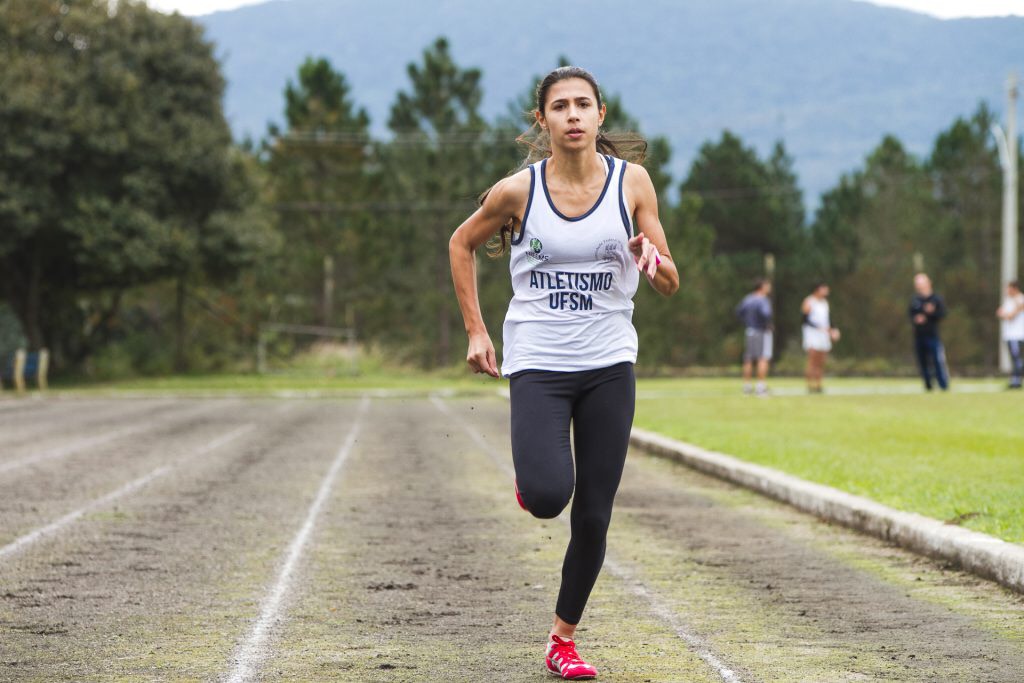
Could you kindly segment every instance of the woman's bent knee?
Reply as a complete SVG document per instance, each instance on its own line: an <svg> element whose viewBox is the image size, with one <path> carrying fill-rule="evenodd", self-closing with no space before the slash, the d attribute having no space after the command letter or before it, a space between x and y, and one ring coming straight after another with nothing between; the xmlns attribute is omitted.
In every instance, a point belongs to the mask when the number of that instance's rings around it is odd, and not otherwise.
<svg viewBox="0 0 1024 683"><path fill-rule="evenodd" d="M571 497L572 491L557 487L547 487L543 486L523 488L520 482L520 493L526 508L533 516L543 519L549 519L557 517L566 507Z"/></svg>

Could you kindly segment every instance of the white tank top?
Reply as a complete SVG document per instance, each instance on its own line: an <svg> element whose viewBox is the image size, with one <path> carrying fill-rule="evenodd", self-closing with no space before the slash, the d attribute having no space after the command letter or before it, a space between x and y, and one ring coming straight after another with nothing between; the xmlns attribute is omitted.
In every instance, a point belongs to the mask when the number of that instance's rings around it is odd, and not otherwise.
<svg viewBox="0 0 1024 683"><path fill-rule="evenodd" d="M532 184L520 231L512 240L510 266L513 294L503 326L503 376L523 370L581 371L606 367L625 361L636 363L638 340L632 322L633 300L640 276L626 244L634 231L621 191L627 162L605 155L608 171L603 189L596 203L583 215L570 218L556 210L546 186L546 159L529 166Z"/></svg>
<svg viewBox="0 0 1024 683"><path fill-rule="evenodd" d="M831 326L830 321L830 307L827 299L818 299L811 297L809 303L809 311L807 317L808 323L815 328L820 329L827 332Z"/></svg>
<svg viewBox="0 0 1024 683"><path fill-rule="evenodd" d="M1017 340L1024 341L1024 311L1020 311L1015 317L1001 321L1002 333L1003 339L1008 341ZM1007 313L1015 309L1024 302L1024 294L1019 294L1014 297L1007 296L1001 307Z"/></svg>

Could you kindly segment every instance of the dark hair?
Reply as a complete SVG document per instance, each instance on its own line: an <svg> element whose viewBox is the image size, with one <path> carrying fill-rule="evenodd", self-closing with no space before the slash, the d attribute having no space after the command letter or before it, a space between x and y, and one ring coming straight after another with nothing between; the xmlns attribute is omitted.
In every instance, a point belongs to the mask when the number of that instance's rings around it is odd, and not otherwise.
<svg viewBox="0 0 1024 683"><path fill-rule="evenodd" d="M1013 280L1009 282L1008 281L1007 285L1019 291L1020 291L1020 286L1018 281L1017 280Z"/></svg>
<svg viewBox="0 0 1024 683"><path fill-rule="evenodd" d="M765 286L771 284L771 280L767 278L757 278L753 280L753 286L751 291L757 291L761 289Z"/></svg>
<svg viewBox="0 0 1024 683"><path fill-rule="evenodd" d="M552 86L561 81L577 78L584 80L591 86L595 95L596 105L599 110L603 103L599 85L595 77L586 69L576 66L563 66L554 70L538 83L535 93L535 110L543 114L546 107L548 94ZM629 160L641 164L646 155L647 143L640 135L632 134L610 136L599 129L596 140L596 147L598 152ZM519 136L516 141L528 146L532 152L523 163L523 167L534 161L550 156L550 139L546 131L542 131L531 140L529 136L537 125L536 120L529 130Z"/></svg>
<svg viewBox="0 0 1024 683"><path fill-rule="evenodd" d="M607 133L599 130L596 139L596 150L603 155L610 155L640 165L646 157L647 141L637 133L625 132ZM602 98L597 80L588 70L577 66L562 66L552 71L539 82L535 92L535 111L543 113L547 103L548 92L554 84L564 80L579 78L589 83L594 92L598 109L602 106ZM549 132L539 128L536 119L529 129L516 138L516 142L527 148L527 154L520 164L510 175L520 171L537 161L551 156L551 146ZM504 253L514 234L515 221L511 218L488 244L489 255L496 258ZM479 196L478 203L482 205L493 186Z"/></svg>

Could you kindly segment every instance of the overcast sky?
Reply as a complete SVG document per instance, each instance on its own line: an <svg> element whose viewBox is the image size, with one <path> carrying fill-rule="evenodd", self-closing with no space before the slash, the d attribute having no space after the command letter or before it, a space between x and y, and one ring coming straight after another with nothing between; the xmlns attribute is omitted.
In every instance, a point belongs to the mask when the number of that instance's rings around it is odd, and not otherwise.
<svg viewBox="0 0 1024 683"><path fill-rule="evenodd" d="M865 0L880 5L895 6L922 12L943 18L990 16L1001 16L1012 14L1024 16L1024 0ZM266 0L149 0L150 6L167 11L177 10L187 15L197 15L206 14L216 11L236 8L244 5L257 4Z"/></svg>

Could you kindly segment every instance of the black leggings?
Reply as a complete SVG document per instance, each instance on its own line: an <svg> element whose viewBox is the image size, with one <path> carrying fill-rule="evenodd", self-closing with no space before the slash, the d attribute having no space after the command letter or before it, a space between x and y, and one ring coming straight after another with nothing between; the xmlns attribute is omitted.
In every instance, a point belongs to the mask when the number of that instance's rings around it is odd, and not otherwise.
<svg viewBox="0 0 1024 683"><path fill-rule="evenodd" d="M512 449L518 489L526 507L537 518L553 518L559 515L574 494L573 452L570 446L569 427L572 422L575 445L575 494L571 511L571 537L562 567L562 581L556 606L556 615L571 625L579 622L603 562L613 502L623 470L634 412L635 382L632 363L624 362L607 368L576 372L526 371L513 375L510 381Z"/></svg>

